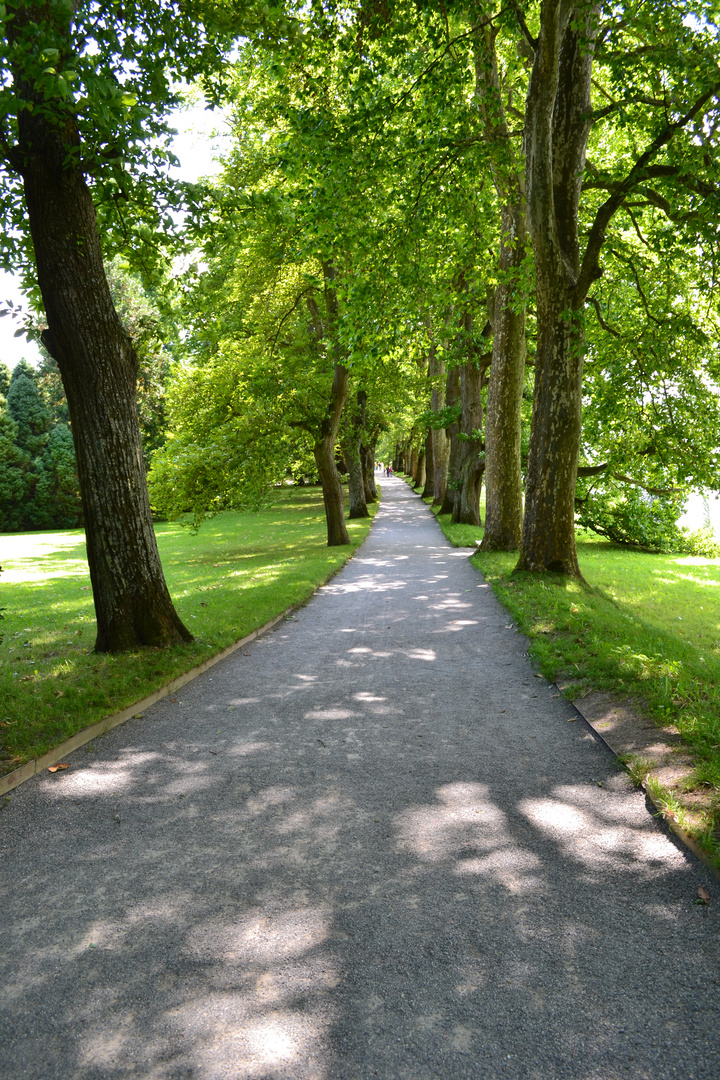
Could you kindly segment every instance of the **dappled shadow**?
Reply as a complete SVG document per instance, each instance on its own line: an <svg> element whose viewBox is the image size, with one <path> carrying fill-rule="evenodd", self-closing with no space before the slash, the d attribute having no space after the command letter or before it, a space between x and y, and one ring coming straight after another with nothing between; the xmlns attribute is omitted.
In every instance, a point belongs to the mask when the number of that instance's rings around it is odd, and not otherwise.
<svg viewBox="0 0 720 1080"><path fill-rule="evenodd" d="M621 1077L714 1079L720 1066L717 914L692 904L699 872L648 816L641 797L548 685L532 676L521 641L469 564L448 559L448 579L432 581L433 559L385 560L373 536L354 562L328 588L298 617L95 744L95 753L76 752L68 772L43 776L19 789L3 819L1 958L6 994L0 1025L2 1079L71 1077L75 1080L495 1080L616 1080Z"/></svg>

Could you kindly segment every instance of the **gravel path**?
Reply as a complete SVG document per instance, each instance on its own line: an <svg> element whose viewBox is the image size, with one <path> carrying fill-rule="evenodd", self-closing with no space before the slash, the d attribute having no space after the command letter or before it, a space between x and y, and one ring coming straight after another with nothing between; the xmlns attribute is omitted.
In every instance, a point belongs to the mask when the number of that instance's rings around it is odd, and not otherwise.
<svg viewBox="0 0 720 1080"><path fill-rule="evenodd" d="M391 480L370 537L354 559L298 615L147 712L71 757L70 771L37 777L16 790L0 816L0 958L3 995L0 1034L1 1080L436 1080L670 1078L716 1080L720 1074L720 885L654 822L641 796L562 698L530 669L525 643L463 552L448 546L427 508L399 480ZM693 904L700 883L714 896L708 908Z"/></svg>

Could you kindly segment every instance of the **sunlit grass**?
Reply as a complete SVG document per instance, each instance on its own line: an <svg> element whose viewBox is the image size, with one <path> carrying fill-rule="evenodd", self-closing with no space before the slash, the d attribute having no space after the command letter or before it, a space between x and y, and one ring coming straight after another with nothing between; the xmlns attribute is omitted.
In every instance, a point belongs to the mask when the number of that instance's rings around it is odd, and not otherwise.
<svg viewBox="0 0 720 1080"><path fill-rule="evenodd" d="M178 522L155 527L165 574L179 614L196 638L193 644L166 650L140 650L113 656L94 654L95 621L83 531L0 535L1 604L5 609L0 647L0 773L42 753L83 728L136 701L270 620L288 607L305 601L317 586L342 565L367 534L371 520L347 521L352 546L328 548L321 489L281 489L271 505L257 513L224 513L204 524L196 536Z"/></svg>

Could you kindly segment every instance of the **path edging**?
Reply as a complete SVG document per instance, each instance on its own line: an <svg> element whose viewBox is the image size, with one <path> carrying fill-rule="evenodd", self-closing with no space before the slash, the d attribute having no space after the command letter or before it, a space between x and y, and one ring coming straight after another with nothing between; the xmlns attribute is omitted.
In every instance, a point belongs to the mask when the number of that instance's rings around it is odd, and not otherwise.
<svg viewBox="0 0 720 1080"><path fill-rule="evenodd" d="M185 685L217 663L265 633L302 605L294 604L263 625L206 660L173 679L152 693L119 711L83 729L43 755L28 762L0 778L0 796L4 795L40 772L59 761L63 757L125 722Z"/></svg>
<svg viewBox="0 0 720 1080"><path fill-rule="evenodd" d="M669 829L704 865L714 877L720 880L720 868L713 864L707 854L697 842L683 830L677 822L667 814L665 809L646 784L638 782L620 758L618 753L612 745L588 718L579 706L578 701L572 701L572 705L591 730L593 734L614 756L642 790L665 824ZM554 684L561 694L561 688Z"/></svg>
<svg viewBox="0 0 720 1080"><path fill-rule="evenodd" d="M84 729L69 738L43 755L28 762L0 778L0 797L6 794L75 750L125 722L163 698L169 695L236 651L267 632L284 619L307 604L320 588L324 587L358 552L369 536L375 515L365 536L345 562L331 571L325 579L313 589L308 596L285 609L263 625L206 660L178 676L149 695ZM380 509L381 488L377 504Z"/></svg>

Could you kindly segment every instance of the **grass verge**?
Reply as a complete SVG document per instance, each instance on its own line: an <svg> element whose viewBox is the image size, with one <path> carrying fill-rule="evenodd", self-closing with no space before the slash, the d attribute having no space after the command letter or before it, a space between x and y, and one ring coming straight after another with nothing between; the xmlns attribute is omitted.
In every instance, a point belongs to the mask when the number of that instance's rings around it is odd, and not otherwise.
<svg viewBox="0 0 720 1080"><path fill-rule="evenodd" d="M288 488L278 490L272 504L257 513L223 513L204 524L196 536L178 522L155 527L164 571L179 614L195 636L194 643L169 649L146 649L114 655L94 655L95 619L82 530L3 535L0 540L4 640L0 644L0 775L40 755L87 726L131 704L261 626L290 606L302 603L349 558L366 536L372 519L347 521L351 546L328 548L322 496L319 488Z"/></svg>
<svg viewBox="0 0 720 1080"><path fill-rule="evenodd" d="M628 760L632 774L650 788L672 818L703 847L720 868L720 559L642 553L614 545L588 532L578 533L578 556L589 589L558 575L513 574L518 554L477 552L472 559L531 642L530 653L544 676L560 684L568 698L576 700L593 691L605 691L620 699L631 699L642 714L667 731L680 733L683 753L691 752L692 768L679 770L680 778L674 788L664 785L645 760ZM452 524L447 516L437 518L444 533L455 546L473 546L482 538L483 529Z"/></svg>

